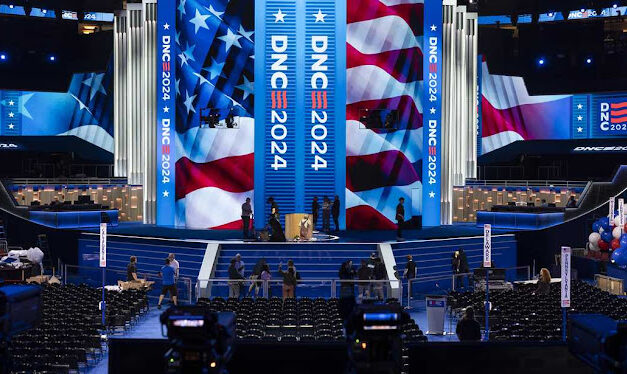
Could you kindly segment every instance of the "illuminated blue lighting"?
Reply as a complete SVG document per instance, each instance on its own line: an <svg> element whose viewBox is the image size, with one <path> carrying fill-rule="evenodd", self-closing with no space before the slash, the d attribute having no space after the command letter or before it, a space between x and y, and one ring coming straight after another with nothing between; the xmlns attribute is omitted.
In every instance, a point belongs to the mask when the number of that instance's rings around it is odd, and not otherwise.
<svg viewBox="0 0 627 374"><path fill-rule="evenodd" d="M539 66L540 64L541 66L545 64L545 62L544 58L540 58L540 60L539 58L537 62Z"/></svg>
<svg viewBox="0 0 627 374"><path fill-rule="evenodd" d="M7 58L6 54L2 53L4 54L0 54L0 60L5 61Z"/></svg>
<svg viewBox="0 0 627 374"><path fill-rule="evenodd" d="M548 15L549 17L553 17L555 15L553 14L555 13L552 12L548 13Z"/></svg>
<svg viewBox="0 0 627 374"><path fill-rule="evenodd" d="M42 11L43 14L46 14L47 12L46 8L45 10L44 8Z"/></svg>
<svg viewBox="0 0 627 374"><path fill-rule="evenodd" d="M587 58L586 61L587 64L591 64L592 63L592 59L591 58Z"/></svg>
<svg viewBox="0 0 627 374"><path fill-rule="evenodd" d="M49 58L50 61L52 62L56 61L56 57L53 55L52 54Z"/></svg>
<svg viewBox="0 0 627 374"><path fill-rule="evenodd" d="M612 6L612 8L616 9L618 6L618 4L614 3Z"/></svg>

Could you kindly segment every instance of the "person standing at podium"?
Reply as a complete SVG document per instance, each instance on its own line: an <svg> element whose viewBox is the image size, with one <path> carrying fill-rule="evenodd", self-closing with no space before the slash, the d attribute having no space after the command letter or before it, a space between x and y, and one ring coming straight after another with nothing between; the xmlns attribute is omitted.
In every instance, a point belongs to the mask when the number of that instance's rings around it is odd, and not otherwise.
<svg viewBox="0 0 627 374"><path fill-rule="evenodd" d="M252 215L251 199L250 198L246 198L245 203L242 204L242 209L241 216L243 223L243 238L248 240L249 236L249 231L250 223Z"/></svg>
<svg viewBox="0 0 627 374"><path fill-rule="evenodd" d="M330 232L330 223L331 207L331 203L328 197L326 195L323 199L322 208L323 223L322 230L327 233Z"/></svg>
<svg viewBox="0 0 627 374"><path fill-rule="evenodd" d="M319 213L320 207L320 206L317 195L313 198L312 205L312 215L313 229L316 230L317 226L317 221Z"/></svg>

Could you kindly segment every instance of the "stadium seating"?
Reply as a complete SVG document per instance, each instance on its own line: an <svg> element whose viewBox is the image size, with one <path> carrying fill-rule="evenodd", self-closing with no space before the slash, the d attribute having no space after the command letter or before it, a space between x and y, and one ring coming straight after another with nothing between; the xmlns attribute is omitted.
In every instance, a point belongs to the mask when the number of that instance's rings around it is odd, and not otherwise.
<svg viewBox="0 0 627 374"><path fill-rule="evenodd" d="M342 342L346 339L344 334L343 321L339 314L338 299L311 298L289 299L283 300L277 297L252 299L248 298L241 299L216 297L212 299L199 299L198 304L207 306L212 312L233 311L236 315L236 338L244 340L276 342L297 342L318 341L329 342L333 341ZM423 333L412 318L408 323L403 325L404 338L408 341L427 341ZM387 303L399 303L394 299L389 299Z"/></svg>
<svg viewBox="0 0 627 374"><path fill-rule="evenodd" d="M42 320L38 327L14 337L11 348L12 359L14 372L19 373L46 372L63 373L71 371L77 371L82 367L97 362L103 351L101 313L98 308L102 291L83 285L42 285ZM127 329L149 307L145 292L134 290L119 292L106 292L107 307L106 322L108 331Z"/></svg>
<svg viewBox="0 0 627 374"><path fill-rule="evenodd" d="M515 291L490 291L490 299L492 306L490 313L490 339L500 341L556 341L562 339L562 313L560 305L560 283L552 283L549 295L534 294L537 288L536 284L520 285ZM616 320L624 320L627 316L627 299L617 297L581 281L573 281L571 305L568 313L595 313L607 315ZM485 293L481 292L451 292L450 296L454 299L453 308L459 311L471 305L475 310L479 321L484 323L483 316Z"/></svg>

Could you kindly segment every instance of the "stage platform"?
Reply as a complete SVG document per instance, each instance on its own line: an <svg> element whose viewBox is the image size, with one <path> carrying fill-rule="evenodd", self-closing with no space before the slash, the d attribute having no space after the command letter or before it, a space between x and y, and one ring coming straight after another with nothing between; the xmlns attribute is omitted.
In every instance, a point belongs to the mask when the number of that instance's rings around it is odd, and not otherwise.
<svg viewBox="0 0 627 374"><path fill-rule="evenodd" d="M176 239L183 240L187 239L222 242L242 242L242 232L238 230L198 230L136 223L120 222L117 227L112 227L108 230L109 234L150 238ZM417 230L403 230L403 236L406 241L449 238L472 237L483 235L483 228L478 227L474 224L456 224L443 226L427 227ZM349 231L332 232L332 235L339 237L335 242L342 243L396 243L396 230ZM493 229L493 235L508 233L512 230L501 230ZM95 230L82 230L88 232L98 232Z"/></svg>

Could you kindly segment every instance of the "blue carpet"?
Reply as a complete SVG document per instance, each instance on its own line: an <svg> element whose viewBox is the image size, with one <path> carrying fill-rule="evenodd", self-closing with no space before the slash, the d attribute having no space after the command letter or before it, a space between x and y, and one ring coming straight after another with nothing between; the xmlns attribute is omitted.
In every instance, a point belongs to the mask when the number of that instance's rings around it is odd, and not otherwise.
<svg viewBox="0 0 627 374"><path fill-rule="evenodd" d="M115 227L109 228L108 232L111 234L180 239L193 239L222 241L241 240L242 236L241 231L237 230L197 230L124 222ZM478 227L474 224L456 224L444 226L429 227L418 230L404 230L403 235L406 240L417 240L473 236L483 235L483 229ZM351 231L341 231L334 234L340 237L339 242L348 243L367 243L396 242L396 230ZM493 234L502 234L510 231L493 229ZM98 232L94 230L82 230L88 232Z"/></svg>

